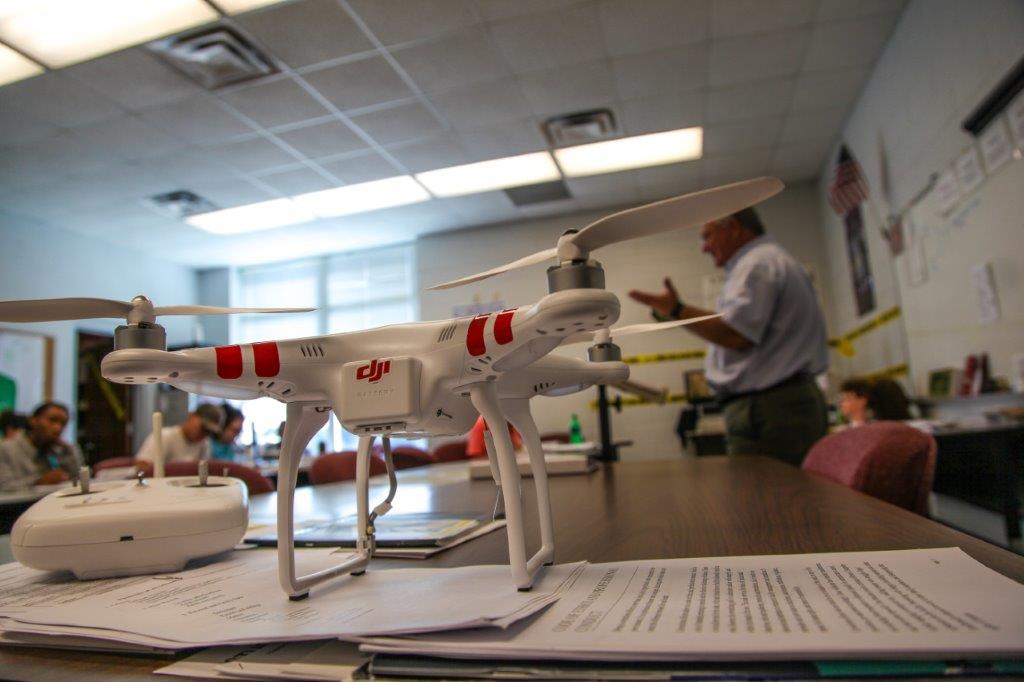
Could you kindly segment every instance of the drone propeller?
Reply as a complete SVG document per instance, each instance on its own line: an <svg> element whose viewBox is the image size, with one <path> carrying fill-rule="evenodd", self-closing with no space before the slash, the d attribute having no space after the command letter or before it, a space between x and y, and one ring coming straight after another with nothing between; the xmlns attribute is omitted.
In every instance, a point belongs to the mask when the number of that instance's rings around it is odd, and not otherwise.
<svg viewBox="0 0 1024 682"><path fill-rule="evenodd" d="M233 308L197 305L154 307L151 301L143 296L137 296L129 302L98 298L69 298L9 301L0 302L0 322L35 322L106 318L126 318L129 324L152 323L155 317L161 315L213 315L220 314L309 312L313 308Z"/></svg>
<svg viewBox="0 0 1024 682"><path fill-rule="evenodd" d="M707 320L721 317L720 312L703 316L665 322L646 323L630 325L619 328L577 332L565 338L561 345L596 341L604 344L614 337L658 331L685 326Z"/></svg>
<svg viewBox="0 0 1024 682"><path fill-rule="evenodd" d="M700 225L729 215L766 199L780 192L785 187L778 178L762 177L692 193L630 209L607 216L577 231L564 234L559 240L556 248L548 249L486 271L433 286L432 290L452 288L485 279L504 272L525 267L557 257L559 262L586 260L592 250L627 240L652 235L674 229Z"/></svg>

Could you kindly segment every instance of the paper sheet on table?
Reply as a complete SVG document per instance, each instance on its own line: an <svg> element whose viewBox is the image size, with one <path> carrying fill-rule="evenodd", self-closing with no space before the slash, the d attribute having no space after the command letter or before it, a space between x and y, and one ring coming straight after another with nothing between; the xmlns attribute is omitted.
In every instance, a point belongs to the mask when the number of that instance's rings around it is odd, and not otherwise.
<svg viewBox="0 0 1024 682"><path fill-rule="evenodd" d="M278 643L260 645L211 647L165 667L155 670L156 674L208 679L263 679L350 680L357 669L367 663L368 655L360 653L354 644L333 640Z"/></svg>
<svg viewBox="0 0 1024 682"><path fill-rule="evenodd" d="M583 564L550 567L541 574L532 592L517 592L506 565L431 569L368 570L363 576L346 576L313 589L309 600L290 602L278 586L276 551L246 551L229 553L179 573L79 582L68 574L39 572L13 563L0 566L0 615L8 631L46 631L46 626L56 626L53 631L172 648L313 639L368 633L407 633L482 626L505 627L557 600L562 586ZM339 556L326 549L308 549L295 552L300 573L322 569L339 563Z"/></svg>
<svg viewBox="0 0 1024 682"><path fill-rule="evenodd" d="M364 639L366 651L472 657L537 658L574 658L596 660L690 660L793 659L1021 656L1024 652L1024 586L983 566L957 548L940 549L624 562L588 565L556 605L504 631L471 631L407 637L376 637Z"/></svg>

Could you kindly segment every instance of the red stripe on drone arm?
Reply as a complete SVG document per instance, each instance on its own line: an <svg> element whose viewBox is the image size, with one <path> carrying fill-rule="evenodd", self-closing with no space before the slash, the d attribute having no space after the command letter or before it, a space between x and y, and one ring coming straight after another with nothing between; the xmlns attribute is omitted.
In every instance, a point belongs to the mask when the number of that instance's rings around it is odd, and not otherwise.
<svg viewBox="0 0 1024 682"><path fill-rule="evenodd" d="M222 379L238 379L242 374L243 368L241 347L237 345L231 346L223 346L215 348L216 355L217 373L218 377Z"/></svg>
<svg viewBox="0 0 1024 682"><path fill-rule="evenodd" d="M494 326L494 332L495 338L498 344L502 345L510 343L513 339L512 326L512 319L515 313L516 309L503 310L497 317Z"/></svg>
<svg viewBox="0 0 1024 682"><path fill-rule="evenodd" d="M278 347L276 342L264 342L252 344L254 358L255 372L258 377L272 377L277 376L280 370L280 361Z"/></svg>
<svg viewBox="0 0 1024 682"><path fill-rule="evenodd" d="M468 352L473 356L478 356L483 355L486 351L486 347L484 337L484 329L489 315L481 315L474 318L470 323L467 334L466 343Z"/></svg>

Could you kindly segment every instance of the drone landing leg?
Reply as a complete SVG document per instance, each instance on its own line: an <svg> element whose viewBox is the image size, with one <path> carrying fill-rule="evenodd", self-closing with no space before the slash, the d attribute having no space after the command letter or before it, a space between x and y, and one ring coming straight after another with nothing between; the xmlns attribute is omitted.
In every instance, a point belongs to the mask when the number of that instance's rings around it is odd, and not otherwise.
<svg viewBox="0 0 1024 682"><path fill-rule="evenodd" d="M357 532L356 551L357 555L352 562L352 575L362 575L374 549L375 544L372 523L369 510L368 495L369 463L372 452L373 436L361 436L357 448L356 471L357 513Z"/></svg>
<svg viewBox="0 0 1024 682"><path fill-rule="evenodd" d="M519 472L508 429L504 427L506 420L501 410L496 388L493 382L473 384L470 388L470 397L473 404L489 425L499 425L490 431L496 454L505 506L510 567L513 579L518 589L524 591L532 587L533 577L540 565L539 553L527 561L525 545Z"/></svg>
<svg viewBox="0 0 1024 682"><path fill-rule="evenodd" d="M296 576L294 544L294 495L300 459L306 445L315 433L326 424L330 410L329 406L312 402L294 402L287 405L286 425L280 454L278 496L278 554L279 580L282 587L292 600L304 599L312 586L339 575L345 574L365 568L369 558L369 551L363 551L352 557L336 566L303 576ZM365 512L368 489L365 484L362 489L357 491L357 504ZM368 446L365 466L368 472ZM364 485L367 477L363 477Z"/></svg>
<svg viewBox="0 0 1024 682"><path fill-rule="evenodd" d="M493 479L496 485L496 498L494 508L492 514L492 520L504 519L506 517L504 506L499 468L493 440L490 433L489 429L484 430L484 437L485 447Z"/></svg>
<svg viewBox="0 0 1024 682"><path fill-rule="evenodd" d="M538 508L538 514L542 546L530 563L537 561L545 565L553 564L554 538L549 490L545 459L539 433L529 408L529 401L525 399L505 399L500 401L502 409L512 424L519 432L529 455Z"/></svg>

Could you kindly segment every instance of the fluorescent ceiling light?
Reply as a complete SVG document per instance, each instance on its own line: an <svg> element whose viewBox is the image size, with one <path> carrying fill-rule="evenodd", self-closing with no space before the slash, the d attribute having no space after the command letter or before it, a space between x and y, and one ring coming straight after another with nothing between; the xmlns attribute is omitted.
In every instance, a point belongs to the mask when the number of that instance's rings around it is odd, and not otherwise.
<svg viewBox="0 0 1024 682"><path fill-rule="evenodd" d="M240 13L277 3L283 0L214 0L216 6L226 13L231 15Z"/></svg>
<svg viewBox="0 0 1024 682"><path fill-rule="evenodd" d="M630 137L554 150L555 157L567 177L579 177L698 159L702 156L702 127L694 127L658 133Z"/></svg>
<svg viewBox="0 0 1024 682"><path fill-rule="evenodd" d="M0 5L0 39L52 68L58 68L89 59L215 20L219 17L211 6L200 0L4 0Z"/></svg>
<svg viewBox="0 0 1024 682"><path fill-rule="evenodd" d="M559 171L548 152L537 152L522 155L440 169L417 174L415 177L435 195L441 197L448 197L546 182L560 179Z"/></svg>
<svg viewBox="0 0 1024 682"><path fill-rule="evenodd" d="M44 68L8 47L0 43L0 86L8 84L43 73Z"/></svg>
<svg viewBox="0 0 1024 682"><path fill-rule="evenodd" d="M269 229L313 220L315 216L291 199L278 199L195 215L186 218L186 223L214 234L229 235Z"/></svg>
<svg viewBox="0 0 1024 682"><path fill-rule="evenodd" d="M414 203L431 199L427 191L410 176L399 176L381 180L344 186L338 188L304 194L294 197L294 201L310 212L320 217L332 217L364 212Z"/></svg>

